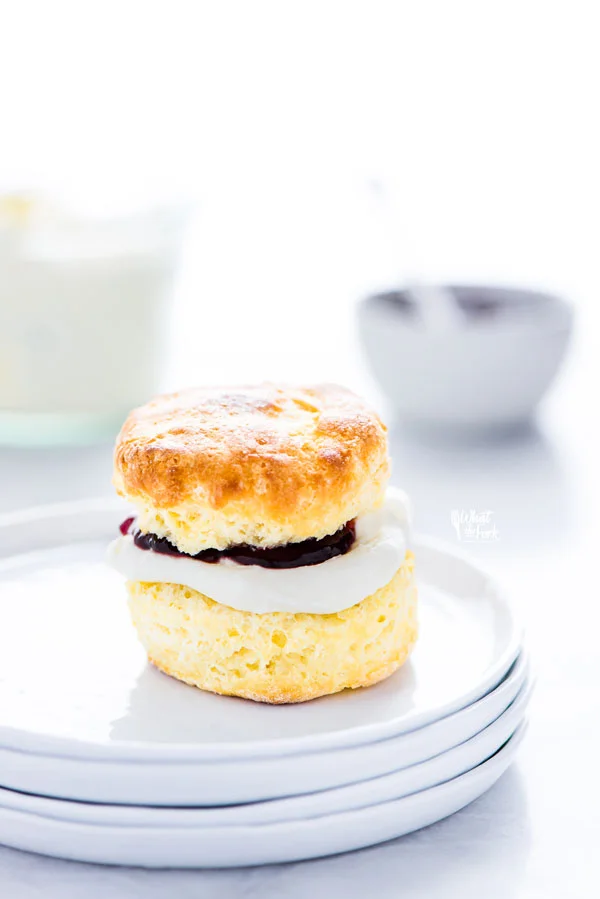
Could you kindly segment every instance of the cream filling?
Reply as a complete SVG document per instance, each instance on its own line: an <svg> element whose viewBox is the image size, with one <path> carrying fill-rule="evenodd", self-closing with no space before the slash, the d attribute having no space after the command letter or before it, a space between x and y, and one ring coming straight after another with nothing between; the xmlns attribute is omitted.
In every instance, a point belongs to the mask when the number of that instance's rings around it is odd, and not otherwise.
<svg viewBox="0 0 600 899"><path fill-rule="evenodd" d="M226 558L214 564L183 556L170 556L137 547L130 535L120 536L108 548L108 562L130 581L175 583L195 590L224 605L243 611L258 613L280 612L330 614L352 607L388 583L404 561L410 538L410 510L407 497L400 490L388 489L383 507L356 520L356 540L349 551L317 565L286 569L273 569L239 564Z"/></svg>

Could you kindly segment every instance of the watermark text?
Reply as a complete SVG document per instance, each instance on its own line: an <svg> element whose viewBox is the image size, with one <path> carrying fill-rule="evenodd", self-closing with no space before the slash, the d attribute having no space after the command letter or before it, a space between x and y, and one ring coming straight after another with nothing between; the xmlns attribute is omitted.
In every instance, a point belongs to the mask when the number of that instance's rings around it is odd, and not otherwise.
<svg viewBox="0 0 600 899"><path fill-rule="evenodd" d="M492 542L499 540L499 532L494 520L494 514L492 510L459 509L453 509L450 516L451 522L456 532L458 540L462 542Z"/></svg>

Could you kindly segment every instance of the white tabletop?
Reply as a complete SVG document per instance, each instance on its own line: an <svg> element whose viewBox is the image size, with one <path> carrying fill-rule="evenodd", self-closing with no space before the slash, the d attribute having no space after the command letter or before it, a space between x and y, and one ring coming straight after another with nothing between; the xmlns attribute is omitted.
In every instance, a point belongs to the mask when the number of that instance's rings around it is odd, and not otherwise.
<svg viewBox="0 0 600 899"><path fill-rule="evenodd" d="M531 712L531 728L517 762L489 793L448 820L391 843L336 858L261 869L186 872L107 868L50 859L0 847L0 892L11 899L55 899L176 895L180 899L193 896L329 897L339 895L368 896L479 897L559 898L594 895L600 883L596 844L600 830L600 798L594 768L600 753L597 577L594 564L598 551L597 507L599 446L590 411L597 408L595 392L600 367L585 318L565 370L536 427L499 445L470 447L420 442L395 424L391 430L395 481L412 493L419 530L458 543L450 518L452 509L491 509L500 539L493 543L472 543L466 548L500 574L525 618L538 684ZM86 449L0 450L0 510L110 492L110 445ZM374 389L359 364L350 335L337 355L341 380L350 380L377 400ZM303 361L291 354L289 366L300 369ZM266 364L279 365L266 349ZM320 362L316 355L310 363L318 370Z"/></svg>

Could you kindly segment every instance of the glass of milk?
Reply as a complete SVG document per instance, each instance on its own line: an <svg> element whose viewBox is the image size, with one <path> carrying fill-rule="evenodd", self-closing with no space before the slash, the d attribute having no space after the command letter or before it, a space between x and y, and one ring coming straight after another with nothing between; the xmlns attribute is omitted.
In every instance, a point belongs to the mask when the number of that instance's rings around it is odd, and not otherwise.
<svg viewBox="0 0 600 899"><path fill-rule="evenodd" d="M14 194L0 196L0 444L43 445L88 442L113 435L129 410L147 400L159 388L170 294L188 211L181 205L161 206L112 216L75 213L39 197Z"/></svg>

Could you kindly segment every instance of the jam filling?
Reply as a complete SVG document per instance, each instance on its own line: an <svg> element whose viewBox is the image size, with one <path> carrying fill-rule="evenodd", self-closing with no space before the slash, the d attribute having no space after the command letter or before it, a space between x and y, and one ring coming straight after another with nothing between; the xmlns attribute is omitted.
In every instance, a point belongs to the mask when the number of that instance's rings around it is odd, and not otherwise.
<svg viewBox="0 0 600 899"><path fill-rule="evenodd" d="M242 565L258 565L265 568L282 569L316 565L334 557L347 553L355 542L355 520L351 520L341 527L336 533L320 539L310 538L304 541L266 548L242 544L233 546L224 550L206 549L194 555L183 553L168 540L150 533L145 534L133 526L135 519L130 517L120 525L120 530L123 535L130 534L133 538L135 545L144 550L150 550L163 554L197 559L209 563L217 563L223 558L229 558Z"/></svg>

